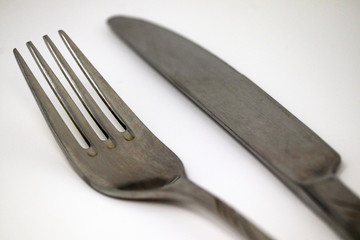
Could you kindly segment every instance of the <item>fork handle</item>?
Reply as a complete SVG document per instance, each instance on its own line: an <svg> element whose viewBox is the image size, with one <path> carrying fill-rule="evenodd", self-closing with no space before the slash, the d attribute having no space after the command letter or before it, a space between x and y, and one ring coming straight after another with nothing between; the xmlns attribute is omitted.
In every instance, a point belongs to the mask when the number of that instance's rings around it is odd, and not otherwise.
<svg viewBox="0 0 360 240"><path fill-rule="evenodd" d="M212 213L216 216L220 218L233 228L241 235L246 239L251 240L270 240L272 239L252 223L239 213L227 204L221 200L205 190L200 187L185 177L179 177L173 184L169 185L169 190L173 193L176 200L185 201L193 203L201 206Z"/></svg>

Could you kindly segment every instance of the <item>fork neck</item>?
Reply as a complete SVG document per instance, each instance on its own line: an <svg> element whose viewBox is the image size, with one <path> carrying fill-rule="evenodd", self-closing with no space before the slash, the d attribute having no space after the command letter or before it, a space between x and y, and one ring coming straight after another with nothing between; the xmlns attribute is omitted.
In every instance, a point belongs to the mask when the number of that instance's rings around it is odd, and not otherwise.
<svg viewBox="0 0 360 240"><path fill-rule="evenodd" d="M227 204L218 198L194 183L190 180L184 176L180 177L171 184L164 188L171 198L174 200L185 202L192 204L198 205L218 217L228 225L229 225L242 236L249 240L268 240L273 239L269 237L235 210Z"/></svg>

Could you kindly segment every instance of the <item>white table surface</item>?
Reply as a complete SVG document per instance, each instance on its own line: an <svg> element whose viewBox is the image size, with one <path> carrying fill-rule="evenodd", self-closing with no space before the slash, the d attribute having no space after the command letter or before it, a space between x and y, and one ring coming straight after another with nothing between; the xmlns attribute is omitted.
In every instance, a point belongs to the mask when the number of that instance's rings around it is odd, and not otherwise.
<svg viewBox="0 0 360 240"><path fill-rule="evenodd" d="M191 239L237 239L235 234L218 222L201 213L195 213L185 208L162 204L126 201L109 198L94 191L83 182L70 167L47 126L25 82L12 53L14 47L18 48L40 80L45 82L24 44L30 39L54 66L53 61L42 40L43 34L48 34L63 51L64 47L56 31L62 29L67 32L124 100L151 130L182 159L190 178L229 203L278 240L334 240L339 238L325 224L276 178L228 134L138 57L112 33L106 23L108 17L121 14L143 18L171 29L191 39L217 55L256 83L317 133L341 155L343 162L337 176L356 193L360 194L360 1L312 1L308 0L290 1L281 0L265 1L211 1L199 0L163 1L128 0L80 1L0 0L0 134L0 240L71 239L145 239L149 240L168 239L176 240Z"/></svg>

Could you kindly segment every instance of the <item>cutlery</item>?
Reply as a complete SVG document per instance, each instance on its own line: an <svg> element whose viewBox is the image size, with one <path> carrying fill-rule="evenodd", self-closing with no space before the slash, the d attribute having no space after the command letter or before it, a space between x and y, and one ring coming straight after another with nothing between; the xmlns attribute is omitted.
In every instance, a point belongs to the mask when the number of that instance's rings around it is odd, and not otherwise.
<svg viewBox="0 0 360 240"><path fill-rule="evenodd" d="M340 157L334 150L309 128L266 93L246 77L209 52L192 42L164 28L140 19L120 16L111 18L108 22L113 31L131 48L164 77L212 118L246 148L299 197L334 229L343 239L360 240L360 199L335 176L340 163Z"/></svg>
<svg viewBox="0 0 360 240"><path fill-rule="evenodd" d="M105 115L48 36L44 36L44 41L62 72L88 112L106 137L105 141L100 139L47 63L32 43L28 41L27 46L45 78L60 102L88 145L84 149L75 138L36 79L17 49L14 49L14 55L25 78L50 128L63 151L73 168L84 181L97 191L111 197L124 199L143 200L163 200L183 202L200 206L217 216L233 228L242 236L250 240L269 240L272 239L235 210L219 199L195 184L187 178L182 163L179 158L156 137L136 116L116 93L63 30L58 32L73 57L102 100L126 131L118 131Z"/></svg>

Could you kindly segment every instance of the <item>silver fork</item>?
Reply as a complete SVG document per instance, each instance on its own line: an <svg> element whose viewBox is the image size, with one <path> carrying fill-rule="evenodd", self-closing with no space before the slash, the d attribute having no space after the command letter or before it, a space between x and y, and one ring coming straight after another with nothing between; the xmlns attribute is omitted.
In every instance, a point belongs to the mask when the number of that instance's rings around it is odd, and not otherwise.
<svg viewBox="0 0 360 240"><path fill-rule="evenodd" d="M124 127L125 131L121 132L115 128L96 103L54 44L47 35L43 37L48 48L66 78L89 113L106 137L106 140L101 140L85 118L56 76L35 47L31 42L27 42L27 46L41 71L60 102L87 143L89 147L83 148L75 138L34 76L17 49L13 51L20 68L52 132L73 168L92 188L108 196L125 199L160 200L178 201L201 206L219 217L247 239L256 240L266 240L271 239L258 228L225 203L193 183L187 177L180 159L155 136L136 116L116 93L73 42L64 31L58 31L66 46L81 69L96 91L115 117Z"/></svg>

